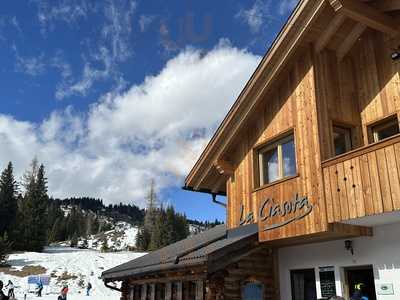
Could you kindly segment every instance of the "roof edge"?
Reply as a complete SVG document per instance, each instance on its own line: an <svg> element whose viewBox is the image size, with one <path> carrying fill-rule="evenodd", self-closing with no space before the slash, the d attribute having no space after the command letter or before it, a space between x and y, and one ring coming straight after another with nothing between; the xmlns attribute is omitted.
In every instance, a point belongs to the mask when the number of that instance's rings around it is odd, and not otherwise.
<svg viewBox="0 0 400 300"><path fill-rule="evenodd" d="M196 173L201 172L200 170L207 159L212 161L211 155L212 157L216 153L212 153L217 144L221 143L221 137L230 125L235 122L234 116L239 110L243 106L249 102L247 98L250 92L258 80L263 80L262 75L267 67L274 63L273 60L281 57L281 65L283 64L288 60L289 55L282 57L285 54L284 51L278 51L286 39L295 46L299 43L299 39L295 40L289 36L291 31L296 29L296 24L302 16L305 18L309 15L303 16L301 15L305 12L309 5L313 5L320 9L325 4L325 0L300 0L296 7L267 51L262 60L256 69L232 106L207 145L185 179L185 188L188 189L195 190L195 187L192 181L194 180Z"/></svg>

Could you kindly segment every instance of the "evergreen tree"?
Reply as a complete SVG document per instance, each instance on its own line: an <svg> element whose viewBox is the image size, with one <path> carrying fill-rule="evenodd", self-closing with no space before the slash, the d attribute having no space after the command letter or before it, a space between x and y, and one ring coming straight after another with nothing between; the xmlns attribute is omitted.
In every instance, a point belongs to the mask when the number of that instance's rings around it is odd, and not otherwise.
<svg viewBox="0 0 400 300"><path fill-rule="evenodd" d="M136 238L136 246L139 250L143 251L147 251L149 247L151 239L151 232L148 231L145 226L140 226Z"/></svg>
<svg viewBox="0 0 400 300"><path fill-rule="evenodd" d="M101 251L102 252L108 252L109 250L108 242L106 237L105 234L102 240Z"/></svg>
<svg viewBox="0 0 400 300"><path fill-rule="evenodd" d="M72 237L70 243L70 247L77 247L78 243L78 234L75 232Z"/></svg>
<svg viewBox="0 0 400 300"><path fill-rule="evenodd" d="M155 225L152 232L151 233L151 237L149 246L149 250L155 250L166 246L170 244L169 235L169 230L172 228L168 226L167 221L167 214L165 210L164 210L162 206L158 211L156 220Z"/></svg>
<svg viewBox="0 0 400 300"><path fill-rule="evenodd" d="M62 218L57 218L54 222L54 223L50 231L49 238L48 236L48 241L51 243L65 240L65 232L64 228L66 228L62 226L63 218L61 217Z"/></svg>
<svg viewBox="0 0 400 300"><path fill-rule="evenodd" d="M146 198L147 206L146 212L144 220L144 226L151 232L153 231L154 225L155 227L158 211L157 213L158 199L155 189L155 183L153 179L151 181L150 188L149 192Z"/></svg>
<svg viewBox="0 0 400 300"><path fill-rule="evenodd" d="M5 232L4 236L0 236L0 266L4 264L6 260L7 255L11 250L11 246L12 244L8 240L7 234Z"/></svg>
<svg viewBox="0 0 400 300"><path fill-rule="evenodd" d="M31 165L31 169L24 176L24 181L25 193L19 209L18 234L18 248L22 250L38 251L42 251L47 242L47 206L48 202L47 187L47 180L45 176L45 170L43 165L38 166L38 162L35 158Z"/></svg>
<svg viewBox="0 0 400 300"><path fill-rule="evenodd" d="M155 183L153 179L152 179L150 184L150 188L148 194L146 198L147 205L143 224L140 228L136 240L136 244L139 249L145 251L150 249L150 245L152 241L152 235L155 229L156 224L158 215L157 207L158 203L157 195L155 189ZM152 247L155 245L151 245ZM152 242L155 243L155 241Z"/></svg>
<svg viewBox="0 0 400 300"><path fill-rule="evenodd" d="M13 171L13 166L11 162L9 162L8 166L2 173L0 179L0 236L4 235L5 231L11 233L14 229L16 221L17 209L17 184L14 178Z"/></svg>

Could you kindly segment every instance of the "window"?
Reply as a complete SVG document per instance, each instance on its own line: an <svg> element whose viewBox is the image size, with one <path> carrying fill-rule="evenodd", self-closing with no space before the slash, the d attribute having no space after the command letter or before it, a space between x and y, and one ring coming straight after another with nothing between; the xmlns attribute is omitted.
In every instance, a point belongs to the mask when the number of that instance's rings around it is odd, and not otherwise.
<svg viewBox="0 0 400 300"><path fill-rule="evenodd" d="M284 178L287 177L295 176L297 172L296 167L296 159L294 139L293 133L259 150L259 156L258 154L260 173L260 185L265 185Z"/></svg>
<svg viewBox="0 0 400 300"><path fill-rule="evenodd" d="M369 126L370 137L370 141L371 143L376 142L397 134L399 133L399 126L397 116L394 116Z"/></svg>
<svg viewBox="0 0 400 300"><path fill-rule="evenodd" d="M339 155L347 152L351 150L352 149L351 132L351 128L340 126L333 125L333 133L334 147L335 155Z"/></svg>

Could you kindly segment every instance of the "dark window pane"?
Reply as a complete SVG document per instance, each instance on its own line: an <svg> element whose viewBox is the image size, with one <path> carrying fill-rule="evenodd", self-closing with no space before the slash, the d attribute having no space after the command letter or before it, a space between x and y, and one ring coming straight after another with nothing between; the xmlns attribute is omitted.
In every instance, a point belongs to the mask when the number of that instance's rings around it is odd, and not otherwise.
<svg viewBox="0 0 400 300"><path fill-rule="evenodd" d="M263 154L264 177L264 184L270 183L279 179L279 170L278 157L278 153L277 148L275 148Z"/></svg>
<svg viewBox="0 0 400 300"><path fill-rule="evenodd" d="M377 129L376 133L377 135L377 139L378 141L389 137L395 135L399 133L399 127L396 119L396 121L391 124L380 129Z"/></svg>
<svg viewBox="0 0 400 300"><path fill-rule="evenodd" d="M310 270L291 271L291 276L292 296L292 300L317 300L316 289L316 282L314 270L310 268Z"/></svg>
<svg viewBox="0 0 400 300"><path fill-rule="evenodd" d="M294 140L292 139L287 142L283 144L282 143L282 148L283 168L283 176L285 177L292 176L296 175L297 170L296 169L296 158Z"/></svg>
<svg viewBox="0 0 400 300"><path fill-rule="evenodd" d="M333 130L333 134L335 151L335 155L339 155L347 152L351 150L351 130L347 128L338 127L334 127Z"/></svg>

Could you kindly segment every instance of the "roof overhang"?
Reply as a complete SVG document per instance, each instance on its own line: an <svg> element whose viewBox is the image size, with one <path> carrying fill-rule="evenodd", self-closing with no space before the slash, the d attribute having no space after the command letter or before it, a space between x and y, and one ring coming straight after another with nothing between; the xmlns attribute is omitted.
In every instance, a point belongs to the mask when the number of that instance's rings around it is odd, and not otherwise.
<svg viewBox="0 0 400 300"><path fill-rule="evenodd" d="M225 230L225 225L220 225L219 228L215 228L186 239L175 243L178 247L171 245L132 261L103 272L101 277L106 283L109 282L121 281L129 278L135 281L148 280L154 276L168 281L171 273L178 271L182 276L187 277L196 270L201 274L206 275L215 272L234 260L239 258L255 248L256 248L258 240L258 228L257 223L237 228ZM185 274L185 270L190 272Z"/></svg>
<svg viewBox="0 0 400 300"><path fill-rule="evenodd" d="M230 163L225 157L227 150L233 143L243 125L252 113L257 105L293 55L305 36L309 27L318 16L322 9L329 4L324 0L301 0L281 31L244 88L234 104L229 111L205 149L185 180L185 188L196 191L205 190L222 193L226 193L225 183L229 177L229 173L222 172L218 167L219 162Z"/></svg>

